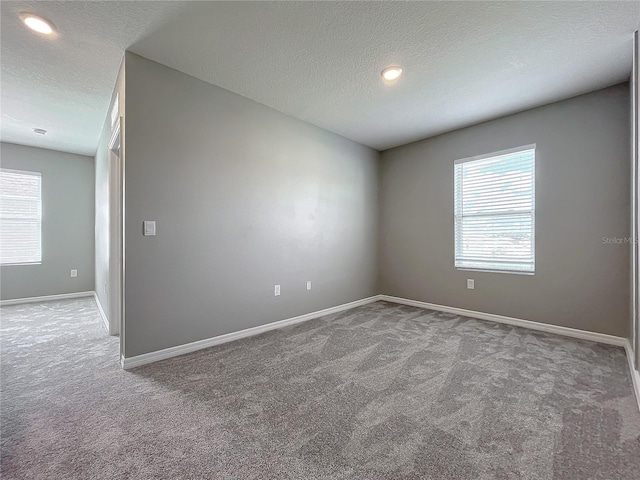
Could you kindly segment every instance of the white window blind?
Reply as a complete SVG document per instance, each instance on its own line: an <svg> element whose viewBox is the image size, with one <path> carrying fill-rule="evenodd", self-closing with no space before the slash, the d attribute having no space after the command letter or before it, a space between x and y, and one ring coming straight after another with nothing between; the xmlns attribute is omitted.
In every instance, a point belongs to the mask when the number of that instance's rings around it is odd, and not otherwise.
<svg viewBox="0 0 640 480"><path fill-rule="evenodd" d="M9 264L40 263L42 255L41 248L41 174L36 172L28 172L0 169L0 264Z"/></svg>
<svg viewBox="0 0 640 480"><path fill-rule="evenodd" d="M512 272L533 273L535 269L535 144L506 151L456 161L454 165L455 268Z"/></svg>

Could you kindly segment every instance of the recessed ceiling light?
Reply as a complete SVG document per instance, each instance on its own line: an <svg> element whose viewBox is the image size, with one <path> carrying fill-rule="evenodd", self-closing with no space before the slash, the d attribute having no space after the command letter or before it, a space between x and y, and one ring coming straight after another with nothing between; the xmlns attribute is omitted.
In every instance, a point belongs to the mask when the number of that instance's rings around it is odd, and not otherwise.
<svg viewBox="0 0 640 480"><path fill-rule="evenodd" d="M24 24L32 30L41 34L50 35L54 33L55 29L52 23L41 17L28 13L21 13L20 17Z"/></svg>
<svg viewBox="0 0 640 480"><path fill-rule="evenodd" d="M402 72L402 68L398 66L390 66L386 68L380 73L385 82L393 82L397 80L401 76Z"/></svg>
<svg viewBox="0 0 640 480"><path fill-rule="evenodd" d="M34 128L33 130L36 135L44 136L47 132L47 130L39 128Z"/></svg>

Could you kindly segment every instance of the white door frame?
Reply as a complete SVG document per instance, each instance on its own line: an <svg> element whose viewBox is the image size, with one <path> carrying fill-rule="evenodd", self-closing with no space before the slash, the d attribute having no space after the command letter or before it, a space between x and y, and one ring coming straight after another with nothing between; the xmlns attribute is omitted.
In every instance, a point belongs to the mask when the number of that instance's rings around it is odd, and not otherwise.
<svg viewBox="0 0 640 480"><path fill-rule="evenodd" d="M631 178L632 185L631 190L631 343L635 357L633 362L636 369L640 368L640 252L637 247L640 240L640 179L639 175L640 163L640 148L638 134L638 123L640 119L640 113L638 109L638 97L640 93L640 86L638 85L640 74L638 62L638 52L640 48L640 44L637 30L633 36L633 70L631 74Z"/></svg>
<svg viewBox="0 0 640 480"><path fill-rule="evenodd" d="M109 335L122 335L122 276L123 272L122 235L122 153L121 117L116 122L109 144L109 265Z"/></svg>

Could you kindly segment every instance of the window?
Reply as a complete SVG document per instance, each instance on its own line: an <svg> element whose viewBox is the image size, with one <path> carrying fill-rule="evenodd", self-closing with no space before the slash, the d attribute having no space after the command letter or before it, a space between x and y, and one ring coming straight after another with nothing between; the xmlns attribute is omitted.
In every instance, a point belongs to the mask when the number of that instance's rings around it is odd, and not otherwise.
<svg viewBox="0 0 640 480"><path fill-rule="evenodd" d="M41 173L0 169L0 264L9 264L40 263L42 255L41 250Z"/></svg>
<svg viewBox="0 0 640 480"><path fill-rule="evenodd" d="M456 161L454 165L455 268L506 272L533 273L535 269L535 144L506 151Z"/></svg>

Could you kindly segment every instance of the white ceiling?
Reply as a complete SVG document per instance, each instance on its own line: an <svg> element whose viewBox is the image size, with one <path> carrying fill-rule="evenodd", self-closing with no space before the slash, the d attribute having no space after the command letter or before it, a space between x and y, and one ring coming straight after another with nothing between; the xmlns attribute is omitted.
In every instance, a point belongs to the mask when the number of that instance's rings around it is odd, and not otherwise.
<svg viewBox="0 0 640 480"><path fill-rule="evenodd" d="M631 71L632 34L640 25L640 1L631 2L446 2L1 2L2 140L93 155L123 52L127 48L136 53L372 147L381 150L479 122L626 81ZM55 23L61 35L56 40L45 40L25 30L16 16L23 10L43 15ZM390 63L402 66L405 73L398 83L386 86L380 79L379 72ZM34 137L32 129L38 127L50 130L45 138Z"/></svg>
<svg viewBox="0 0 640 480"><path fill-rule="evenodd" d="M1 113L0 136L1 141L89 155L94 155L109 105L125 49L176 14L184 5L168 2L127 2L124 6L118 2L20 2L2 1L0 5L0 109ZM25 28L18 16L20 12L37 13L55 24L59 33L55 40L40 36ZM43 128L49 132L43 137L35 136L32 128Z"/></svg>

